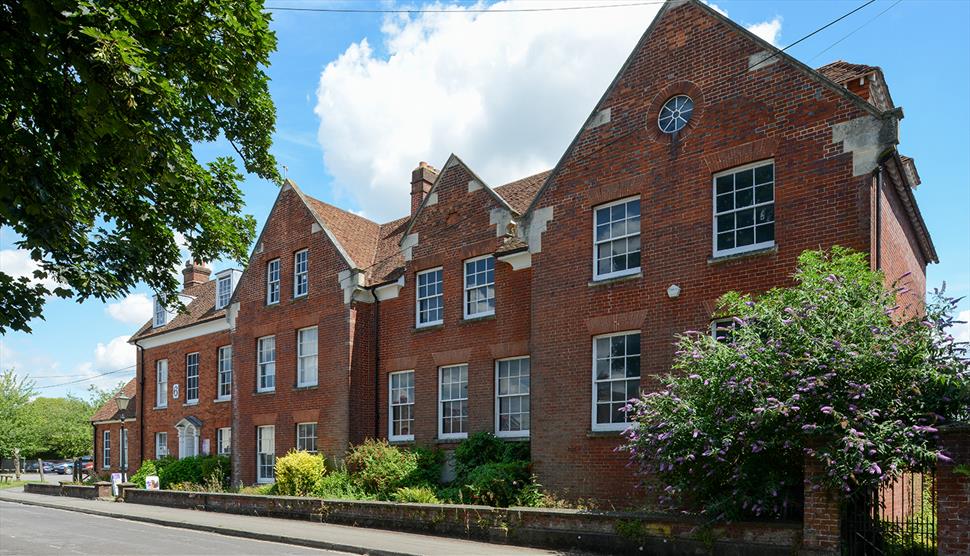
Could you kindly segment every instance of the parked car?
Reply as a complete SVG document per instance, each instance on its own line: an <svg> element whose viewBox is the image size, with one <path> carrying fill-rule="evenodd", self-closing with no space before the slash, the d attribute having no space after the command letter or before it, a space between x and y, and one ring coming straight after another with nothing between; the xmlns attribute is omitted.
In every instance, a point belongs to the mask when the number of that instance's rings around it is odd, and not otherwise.
<svg viewBox="0 0 970 556"><path fill-rule="evenodd" d="M40 468L40 464L36 461L32 461L27 463L24 469L24 471L28 472L32 472L34 473L38 472Z"/></svg>
<svg viewBox="0 0 970 556"><path fill-rule="evenodd" d="M74 465L72 461L68 461L54 465L54 471L58 474L64 475L65 474L73 474L73 469Z"/></svg>

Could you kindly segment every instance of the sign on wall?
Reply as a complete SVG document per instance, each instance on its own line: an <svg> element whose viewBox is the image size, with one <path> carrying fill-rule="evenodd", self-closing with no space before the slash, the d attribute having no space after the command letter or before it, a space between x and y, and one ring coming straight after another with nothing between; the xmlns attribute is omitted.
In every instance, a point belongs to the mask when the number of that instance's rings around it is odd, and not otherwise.
<svg viewBox="0 0 970 556"><path fill-rule="evenodd" d="M172 387L172 397L177 400L179 398L180 390L179 384L175 383Z"/></svg>
<svg viewBox="0 0 970 556"><path fill-rule="evenodd" d="M160 481L158 475L150 475L146 477L146 490L160 490Z"/></svg>

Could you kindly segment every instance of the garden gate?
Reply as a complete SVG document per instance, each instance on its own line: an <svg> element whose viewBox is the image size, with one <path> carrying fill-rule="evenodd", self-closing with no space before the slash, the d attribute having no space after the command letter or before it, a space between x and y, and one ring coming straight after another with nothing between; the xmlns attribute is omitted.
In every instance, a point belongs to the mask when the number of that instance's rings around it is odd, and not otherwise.
<svg viewBox="0 0 970 556"><path fill-rule="evenodd" d="M877 488L861 489L851 494L843 503L841 531L841 553L846 556L932 556L937 554L936 515L936 489L935 470L917 472L906 472L896 479Z"/></svg>

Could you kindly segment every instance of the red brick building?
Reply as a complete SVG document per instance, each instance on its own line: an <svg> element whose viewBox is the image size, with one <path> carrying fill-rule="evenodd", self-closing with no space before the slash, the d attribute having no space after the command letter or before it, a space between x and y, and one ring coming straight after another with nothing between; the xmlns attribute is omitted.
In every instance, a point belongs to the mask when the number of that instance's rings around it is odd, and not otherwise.
<svg viewBox="0 0 970 556"><path fill-rule="evenodd" d="M894 106L880 68L839 62L811 70L698 1L673 0L661 10L553 170L493 188L453 154L438 171L423 162L412 172L411 215L380 225L307 196L292 182L285 183L230 299L217 306L215 281L202 281L203 269L189 265L186 282L189 311L154 329L149 323L132 340L140 347L138 385L145 425L140 452L150 456L154 436L167 427L172 454L178 444L170 431L195 426L201 439L231 425L234 479L242 484L271 479L273 457L296 447L339 457L348 445L370 437L449 448L473 431L492 431L501 436L530 440L538 481L561 496L622 500L637 495L625 455L616 451L626 419L618 409L670 367L675 333L710 327L716 299L729 289L757 292L788 283L801 251L841 245L864 251L890 281L905 274L913 311L919 311L925 292L925 267L937 257L911 190L920 183L913 161L896 150L901 109ZM159 361L167 361L171 387L184 375L190 353L199 353L199 403L189 406L173 397L167 409L156 409ZM217 402L219 350L231 345L231 404Z"/></svg>
<svg viewBox="0 0 970 556"><path fill-rule="evenodd" d="M91 420L94 431L93 445L94 473L103 474L124 471L126 462L129 470L134 471L139 466L142 459L138 442L132 443L132 439L136 439L139 433L140 419L139 401L137 397L137 380L132 378L118 394L130 397L129 407L124 416L125 420L123 426L116 399L110 399L96 411Z"/></svg>

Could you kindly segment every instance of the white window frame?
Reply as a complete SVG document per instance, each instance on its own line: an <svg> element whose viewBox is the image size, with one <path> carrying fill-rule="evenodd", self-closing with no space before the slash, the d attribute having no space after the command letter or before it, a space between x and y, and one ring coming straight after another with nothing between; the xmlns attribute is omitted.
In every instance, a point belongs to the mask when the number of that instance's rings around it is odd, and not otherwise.
<svg viewBox="0 0 970 556"><path fill-rule="evenodd" d="M625 276L634 275L641 272L643 263L642 236L642 202L641 205L641 224L636 234L626 234L622 236L612 237L608 240L598 241L597 237L598 215L599 210L631 202L640 200L640 195L635 195L592 207L593 217L592 234L593 248L592 250L593 280L596 281L606 280ZM636 235L640 243L640 265L636 267L630 268L623 270L600 274L598 271L598 248L600 244L607 243L617 240L630 238Z"/></svg>
<svg viewBox="0 0 970 556"><path fill-rule="evenodd" d="M469 425L468 396L468 363L460 363L462 364L447 365L439 367L438 372L438 439L463 439L467 438ZM457 383L459 388L459 397L452 397L445 400L442 395L444 372L447 369L454 369L464 367L465 375L465 397L460 397L460 381ZM465 409L463 418L465 431L461 432L455 432L445 433L443 425L445 416L444 411L445 403L464 402ZM450 384L457 384L453 382Z"/></svg>
<svg viewBox="0 0 970 556"><path fill-rule="evenodd" d="M168 363L167 359L156 360L156 408L167 408L168 392Z"/></svg>
<svg viewBox="0 0 970 556"><path fill-rule="evenodd" d="M727 318L719 318L711 321L710 329L711 337L719 342L723 341L718 337L718 329L726 329L730 330L732 334L737 327L737 323L732 316Z"/></svg>
<svg viewBox="0 0 970 556"><path fill-rule="evenodd" d="M303 249L294 253L293 293L294 299L308 295L309 277L309 270L308 249ZM302 270L300 269L301 265L300 260L301 255L303 257L302 266Z"/></svg>
<svg viewBox="0 0 970 556"><path fill-rule="evenodd" d="M264 425L256 427L256 469L257 483L267 484L275 482L275 425ZM266 466L261 463L262 456L269 456L272 462L268 467L270 471L269 476L264 476L263 471ZM264 446L264 442L263 431L268 431L269 435L268 439L270 446Z"/></svg>
<svg viewBox="0 0 970 556"><path fill-rule="evenodd" d="M168 448L168 432L155 432L155 458L158 459L169 455Z"/></svg>
<svg viewBox="0 0 970 556"><path fill-rule="evenodd" d="M228 275L218 277L216 284L216 296L215 309L218 310L227 306L232 294L232 274L226 274Z"/></svg>
<svg viewBox="0 0 970 556"><path fill-rule="evenodd" d="M111 444L110 435L111 437L110 430L104 430L102 436L102 469L110 469L110 442Z"/></svg>
<svg viewBox="0 0 970 556"><path fill-rule="evenodd" d="M443 267L439 266L421 271L416 274L415 282L416 290L416 302L415 306L416 314L416 327L419 328L434 326L443 324L444 310L443 273ZM437 294L430 296L421 297L420 293L421 291L421 276L437 272L441 272L441 292ZM422 322L421 309L421 301L434 298L441 298L441 318L433 321Z"/></svg>
<svg viewBox="0 0 970 556"><path fill-rule="evenodd" d="M318 367L319 361L318 357L319 349L318 327L314 326L297 330L297 387L310 387L318 385ZM307 345L304 341L304 335L308 335L312 340L313 353L306 353Z"/></svg>
<svg viewBox="0 0 970 556"><path fill-rule="evenodd" d="M616 423L599 423L597 420L597 413L598 397L597 386L599 382L614 382L612 379L605 379L601 381L597 379L596 367L597 363L597 340L600 339L631 335L635 334L640 336L640 363L641 367L638 379L639 383L638 391L642 391L642 379L643 375L642 366L643 349L642 334L642 330L629 330L619 332L599 335L592 337L592 363L591 367L592 371L591 377L592 381L591 400L591 427L593 431L621 431L631 426L631 422L627 421ZM628 378L623 380L627 381L632 380Z"/></svg>
<svg viewBox="0 0 970 556"><path fill-rule="evenodd" d="M318 438L317 433L318 427L318 423L314 422L302 422L296 424L296 449L313 453L318 453ZM306 442L312 438L313 450L307 449ZM305 434L306 428L308 428L312 426L312 435Z"/></svg>
<svg viewBox="0 0 970 556"><path fill-rule="evenodd" d="M495 314L495 302L496 298L495 283L495 257L490 254L469 259L463 260L463 315L464 319L479 318ZM469 270L468 265L476 263L483 260L492 262L491 272L493 281L469 286ZM472 291L479 290L483 288L486 290L485 299L486 303L491 300L491 308L485 311L473 313L469 312L469 296ZM488 297L488 288L491 287L491 298ZM486 265L485 273L487 274L489 270ZM476 271L471 274L480 274Z"/></svg>
<svg viewBox="0 0 970 556"><path fill-rule="evenodd" d="M271 392L275 391L276 377L276 339L275 335L261 337L257 339L257 392ZM263 360L264 350L264 342L272 341L272 359ZM272 386L264 386L263 382L269 382L263 378L272 378ZM271 370L271 373L263 373L267 370Z"/></svg>
<svg viewBox="0 0 970 556"><path fill-rule="evenodd" d="M388 378L388 438L392 441L414 441L414 415L415 395L414 370L406 370L389 373ZM394 409L397 407L410 407L410 434L394 434L395 426L395 422L405 420L403 419L394 419ZM410 390L410 394L409 401L403 403L394 399L395 390ZM410 374L410 386L394 388L394 381L395 377L403 377Z"/></svg>
<svg viewBox="0 0 970 556"><path fill-rule="evenodd" d="M200 380L200 356L199 352L186 354L185 363L185 405L192 405L197 404L199 400ZM194 368L194 375L190 375L190 371ZM191 384L194 378L194 386ZM194 357L194 364L191 362ZM194 398L192 395L194 389Z"/></svg>
<svg viewBox="0 0 970 556"><path fill-rule="evenodd" d="M231 400L232 376L233 372L232 365L232 345L219 347L218 349L217 356L217 400Z"/></svg>
<svg viewBox="0 0 970 556"><path fill-rule="evenodd" d="M231 455L231 427L217 428L216 443L216 455ZM226 449L223 449L224 445Z"/></svg>
<svg viewBox="0 0 970 556"><path fill-rule="evenodd" d="M279 258L267 261L266 272L266 305L274 305L280 303L281 295L281 262Z"/></svg>
<svg viewBox="0 0 970 556"><path fill-rule="evenodd" d="M154 297L153 314L153 328L161 327L167 324L168 318L168 311L164 304L164 300L163 296L157 295Z"/></svg>
<svg viewBox="0 0 970 556"><path fill-rule="evenodd" d="M495 408L494 412L495 416L495 434L497 437L512 438L526 438L530 436L530 432L529 428L516 431L502 431L500 427L500 402L502 398L525 397L528 405L526 412L530 415L530 428L531 426L531 360L530 356L519 356L495 360ZM525 394L520 393L514 394L500 395L500 381L499 370L502 362L525 360L529 362L529 378L528 385L529 391Z"/></svg>
<svg viewBox="0 0 970 556"><path fill-rule="evenodd" d="M717 244L718 229L717 224L717 219L719 215L738 212L736 205L730 210L719 213L717 209L717 178L770 164L772 168L772 198L770 202L756 203L757 186L752 182L753 204L745 208L756 209L761 206L776 205L776 182L777 178L775 164L773 159L766 159L721 171L712 176L712 248L714 257L723 257L763 249L769 248L775 245L775 240L758 243L757 241L750 245L719 250ZM777 233L777 214L774 214L772 222L774 227L773 238ZM755 241L757 232L757 225L754 224Z"/></svg>

